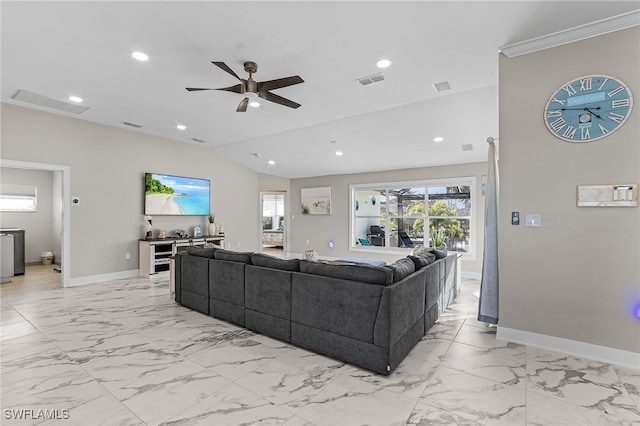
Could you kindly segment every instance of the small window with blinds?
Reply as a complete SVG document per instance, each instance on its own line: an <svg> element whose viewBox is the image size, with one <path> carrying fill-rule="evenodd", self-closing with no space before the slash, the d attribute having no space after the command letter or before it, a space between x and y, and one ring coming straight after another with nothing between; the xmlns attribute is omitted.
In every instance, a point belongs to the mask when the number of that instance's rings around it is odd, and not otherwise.
<svg viewBox="0 0 640 426"><path fill-rule="evenodd" d="M37 186L29 185L0 184L0 211L9 212L37 212Z"/></svg>

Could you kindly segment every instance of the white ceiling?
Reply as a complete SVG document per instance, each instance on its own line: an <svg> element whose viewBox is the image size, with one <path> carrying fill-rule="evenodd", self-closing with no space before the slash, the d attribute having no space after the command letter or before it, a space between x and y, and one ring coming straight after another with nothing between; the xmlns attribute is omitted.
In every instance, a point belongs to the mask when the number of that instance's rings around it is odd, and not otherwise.
<svg viewBox="0 0 640 426"><path fill-rule="evenodd" d="M352 1L312 1L104 2L2 2L2 102L34 107L11 99L19 88L64 101L72 94L81 96L89 110L81 114L59 113L122 128L124 120L145 126L137 131L194 144L191 138L203 139L210 148L258 172L292 178L485 161L487 136L498 137L498 48L638 9L640 1ZM303 105L296 110L268 102L243 114L235 112L242 95L218 91L186 92L185 87L224 87L237 84L238 80L211 64L211 60L224 62L244 78L243 61L257 61L256 82L300 74L305 83L273 91ZM394 61L381 82L362 87L355 79L378 72L374 62L384 56ZM453 90L436 94L431 84L449 80ZM145 64L130 58L131 51L144 50L151 58ZM462 144L473 144L473 151L462 152ZM437 135L446 138L440 145L431 140ZM176 130L178 122L187 125L187 131ZM334 155L336 149L345 152L341 158Z"/></svg>

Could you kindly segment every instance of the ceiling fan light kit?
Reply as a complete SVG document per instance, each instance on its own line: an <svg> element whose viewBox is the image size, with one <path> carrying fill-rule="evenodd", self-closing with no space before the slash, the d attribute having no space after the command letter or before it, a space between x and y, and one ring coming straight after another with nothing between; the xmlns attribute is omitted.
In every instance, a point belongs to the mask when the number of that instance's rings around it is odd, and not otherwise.
<svg viewBox="0 0 640 426"><path fill-rule="evenodd" d="M302 78L297 75L278 79L261 82L257 82L253 79L252 75L257 72L258 67L257 63L250 61L244 62L244 69L250 76L246 79L242 79L228 66L223 62L212 61L212 63L240 81L240 83L232 86L221 88L194 88L186 87L187 91L217 90L222 91L227 91L243 95L244 97L237 107L236 112L246 112L248 106L256 107L260 106L259 98L295 109L302 105L293 101L275 94L270 91L305 82Z"/></svg>

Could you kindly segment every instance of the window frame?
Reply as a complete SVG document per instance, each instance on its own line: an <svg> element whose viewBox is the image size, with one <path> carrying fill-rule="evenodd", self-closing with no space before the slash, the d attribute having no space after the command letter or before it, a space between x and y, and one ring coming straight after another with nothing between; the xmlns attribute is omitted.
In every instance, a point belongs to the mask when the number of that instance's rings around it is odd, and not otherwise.
<svg viewBox="0 0 640 426"><path fill-rule="evenodd" d="M356 233L356 220L363 216L356 216L356 192L361 191L406 188L424 187L425 197L424 238L427 242L429 238L429 200L428 195L430 187L469 186L470 190L471 204L470 216L452 216L451 218L469 219L469 246L467 252L459 252L464 260L475 261L477 249L476 239L477 231L478 196L476 188L476 176L471 176L420 180L372 183L349 184L350 215L349 226L349 251L353 252L404 255L411 253L411 248L381 246L363 246L356 243L358 237ZM382 213L388 226L390 220L388 199L386 201L386 211Z"/></svg>
<svg viewBox="0 0 640 426"><path fill-rule="evenodd" d="M37 196L37 186L33 185L2 184L1 184L0 185L0 211L7 213L34 213L38 211ZM18 199L31 200L33 207L31 208L10 208L5 205L4 200L6 199Z"/></svg>

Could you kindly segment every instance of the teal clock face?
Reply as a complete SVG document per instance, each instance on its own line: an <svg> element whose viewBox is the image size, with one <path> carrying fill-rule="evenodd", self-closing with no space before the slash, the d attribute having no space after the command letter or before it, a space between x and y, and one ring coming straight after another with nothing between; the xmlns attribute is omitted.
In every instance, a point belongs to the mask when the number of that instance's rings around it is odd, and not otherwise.
<svg viewBox="0 0 640 426"><path fill-rule="evenodd" d="M572 142L588 142L600 139L610 135L623 125L631 114L633 103L632 95L628 87L621 81L613 77L598 75L591 75L578 78L563 85L551 96L546 105L544 113L545 125L553 135L565 141Z"/></svg>

